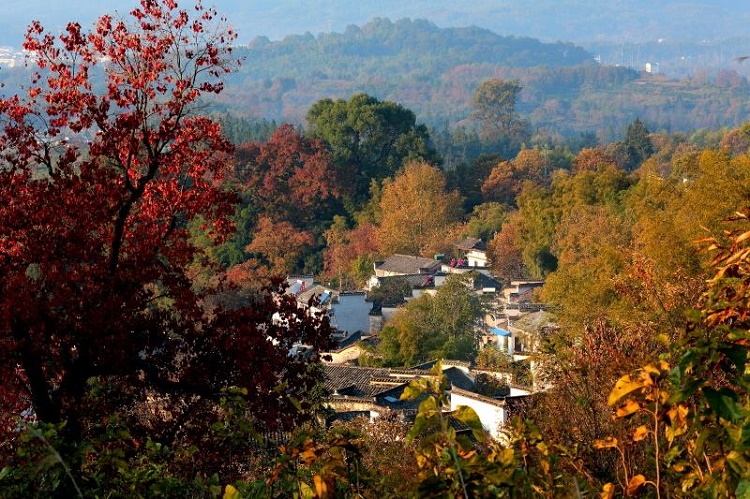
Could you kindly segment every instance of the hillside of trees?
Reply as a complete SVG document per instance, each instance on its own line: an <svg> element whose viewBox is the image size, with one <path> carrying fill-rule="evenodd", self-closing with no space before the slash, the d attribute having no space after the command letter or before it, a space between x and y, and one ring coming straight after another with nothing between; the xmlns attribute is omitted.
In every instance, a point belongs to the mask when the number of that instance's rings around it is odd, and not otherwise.
<svg viewBox="0 0 750 499"><path fill-rule="evenodd" d="M405 103L362 92L323 96L304 108L304 123L253 122L206 108L207 100L246 105L225 83L243 79L233 34L211 8L181 9L171 0L142 0L125 22L104 16L91 31L73 23L57 38L37 24L24 41L38 68L18 92L0 100L0 497L465 497L744 497L750 490L750 369L748 365L750 280L750 127L725 113L715 129L689 133L653 129L647 115L631 119L607 141L588 132L566 138L537 126L529 105L529 75L565 75L572 90L593 87L601 99L588 115L622 97L618 90L670 84L693 96L691 112L710 115L732 96L733 82L708 94L696 83L652 82L628 70L591 64L462 75L470 83L464 113L432 132ZM552 328L540 330L534 381L545 388L518 408L500 440L490 440L472 409L445 413L447 387L439 366L406 389L402 398L419 401L414 421L356 421L327 426L321 353L331 347L330 319L314 306L300 308L283 284L289 274L308 273L342 291L363 289L375 262L395 253L459 259L454 242L469 237L485 239L496 279L545 279L536 299L546 303ZM510 363L491 351L480 351L475 325L486 304L468 289L470 273L402 306L362 361L400 368L449 356L484 366ZM565 51L567 46L515 40L539 50ZM431 24L407 22L428 32L437 32ZM372 28L395 30L391 22L379 21ZM388 293L404 296L396 282ZM370 44L375 54L390 46Z"/></svg>
<svg viewBox="0 0 750 499"><path fill-rule="evenodd" d="M725 126L738 126L748 117L747 80L734 69L716 70L698 67L684 73L680 79L657 74L648 74L628 68L613 56L607 58L612 65L597 64L592 53L570 43L545 44L530 38L505 37L480 28L441 28L422 20L402 20L394 22L380 17L360 27L351 26L343 33L291 36L275 43L260 37L238 52L248 61L231 79L220 105L225 111L246 117L303 123L307 107L320 98L341 98L359 92L401 103L416 113L419 121L434 129L463 124L470 113L471 96L479 81L489 78L518 79L524 87L519 100L519 111L530 119L534 129L566 137L588 132L595 133L602 141L611 141L623 133L628 123L640 116L653 130L688 131ZM655 56L653 63L662 60L668 68L667 60Z"/></svg>
<svg viewBox="0 0 750 499"><path fill-rule="evenodd" d="M377 18L359 27L352 25L341 33L293 35L276 42L260 36L247 45L234 48L244 62L236 73L227 78L225 92L211 101L216 112L252 121L269 121L304 124L308 107L322 98L345 98L356 93L366 93L380 99L398 102L414 112L419 122L438 132L459 127L470 128L471 98L479 82L487 78L516 79L523 85L517 108L541 134L567 139L591 132L604 142L616 140L637 116L653 130L684 132L738 126L748 118L747 85L744 67L736 63L727 65L726 61L745 53L746 47L740 42L716 47L709 45L687 45L670 41L648 45L616 45L600 43L590 51L568 42L544 43L528 37L502 36L482 28L441 28L423 20ZM15 91L23 81L26 70L21 67L0 71L6 93ZM643 72L644 61L653 63L654 74Z"/></svg>

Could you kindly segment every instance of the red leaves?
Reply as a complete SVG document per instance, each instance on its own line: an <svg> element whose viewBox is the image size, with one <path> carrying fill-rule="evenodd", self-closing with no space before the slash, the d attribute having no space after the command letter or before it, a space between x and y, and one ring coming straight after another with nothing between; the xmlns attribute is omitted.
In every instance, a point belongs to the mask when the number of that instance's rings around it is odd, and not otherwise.
<svg viewBox="0 0 750 499"><path fill-rule="evenodd" d="M176 17L173 23L173 27L176 29L179 29L187 25L189 19L188 15L186 11L181 11ZM176 4L174 4L175 6L171 8L176 8Z"/></svg>
<svg viewBox="0 0 750 499"><path fill-rule="evenodd" d="M331 165L329 153L321 141L304 138L292 125L283 125L263 144L252 143L243 145L238 152L238 170L239 180L244 183L255 204L265 208L266 213L278 219L304 221L314 217L316 212L326 201L339 196L337 177Z"/></svg>
<svg viewBox="0 0 750 499"><path fill-rule="evenodd" d="M143 0L132 25L104 15L89 33L73 22L58 39L45 33L39 22L31 25L24 47L33 51L46 81L33 85L26 96L0 99L0 115L5 126L0 135L0 157L6 166L0 169L0 358L0 414L17 414L33 401L37 417L46 418L92 424L100 418L90 404L99 404L126 417L135 413L147 395L159 394L188 405L197 400L205 408L224 385L251 386L259 396L250 404L268 404L270 415L293 412L290 402L272 389L281 382L304 389L313 383L301 363L287 362L288 346L300 340L319 345L328 336L318 321L302 316L294 329L268 326L274 313L288 305L263 296L254 309L214 310L210 317L202 307L205 298L192 290L189 271L195 256L186 224L200 214L216 232L227 232L233 197L218 188L232 150L215 123L205 117L194 117L187 112L201 93L223 88L217 76L233 68L224 40L235 38L218 27L204 25L215 14L198 6L198 14L190 16L170 0ZM85 397L87 383L96 377L129 396L93 402ZM103 71L106 91L97 94L89 79ZM265 341L270 330L285 340L277 346ZM142 419L127 422L145 432ZM169 421L148 421L152 425L168 426ZM173 57L189 51L194 58ZM271 361L261 369L252 364ZM318 150L304 153L315 159Z"/></svg>
<svg viewBox="0 0 750 499"><path fill-rule="evenodd" d="M66 50L70 52L76 50L79 46L84 44L85 40L81 31L81 25L78 23L69 23L66 28L67 34L60 35L60 40L64 45Z"/></svg>

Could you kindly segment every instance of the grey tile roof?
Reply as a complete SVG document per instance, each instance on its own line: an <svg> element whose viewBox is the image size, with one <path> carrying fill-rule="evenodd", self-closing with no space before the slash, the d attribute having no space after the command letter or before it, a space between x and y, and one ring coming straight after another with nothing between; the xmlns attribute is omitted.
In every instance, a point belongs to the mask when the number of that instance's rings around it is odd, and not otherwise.
<svg viewBox="0 0 750 499"><path fill-rule="evenodd" d="M446 378L449 386L455 386L462 389L470 391L475 390L475 384L471 376L464 371L461 367L468 368L472 365L468 362L455 360L444 360L442 373ZM412 367L412 370L420 370L426 373L430 373L437 361L433 360Z"/></svg>
<svg viewBox="0 0 750 499"><path fill-rule="evenodd" d="M486 245L481 239L468 237L460 241L454 242L454 246L459 249L466 251L474 249L482 250L486 249Z"/></svg>
<svg viewBox="0 0 750 499"><path fill-rule="evenodd" d="M390 272L404 274L437 273L441 268L443 262L433 259L407 255L395 254L385 259L384 261L377 264L377 269Z"/></svg>
<svg viewBox="0 0 750 499"><path fill-rule="evenodd" d="M493 277L480 272L478 272L474 281L475 287L480 289L487 288L495 288L498 292L501 291L503 286L501 282Z"/></svg>
<svg viewBox="0 0 750 499"><path fill-rule="evenodd" d="M330 352L340 352L356 343L361 340L362 334L361 330L351 334L350 334L345 337L337 336L336 335L332 338L333 342Z"/></svg>
<svg viewBox="0 0 750 499"><path fill-rule="evenodd" d="M333 394L368 398L383 395L396 387L407 385L412 379L427 374L423 371L413 370L393 370L385 368L371 368L330 364L323 365L325 377L324 387Z"/></svg>
<svg viewBox="0 0 750 499"><path fill-rule="evenodd" d="M502 407L506 405L505 398L497 399L479 394L471 391L461 389L458 387L452 387L451 393L459 395L479 401L488 404Z"/></svg>
<svg viewBox="0 0 750 499"><path fill-rule="evenodd" d="M320 300L322 295L328 294L329 297L328 300L329 301L336 296L336 292L334 292L323 286L319 284L315 284L300 292L296 295L296 299L299 304L307 305L312 297L315 296Z"/></svg>
<svg viewBox="0 0 750 499"><path fill-rule="evenodd" d="M449 386L457 387L464 390L471 391L475 390L475 384L471 377L458 367L450 367L443 370L443 375L446 376Z"/></svg>
<svg viewBox="0 0 750 499"><path fill-rule="evenodd" d="M409 274L406 275L379 277L378 280L383 286L388 280L405 279L413 289L434 288L435 284L434 276L430 274Z"/></svg>

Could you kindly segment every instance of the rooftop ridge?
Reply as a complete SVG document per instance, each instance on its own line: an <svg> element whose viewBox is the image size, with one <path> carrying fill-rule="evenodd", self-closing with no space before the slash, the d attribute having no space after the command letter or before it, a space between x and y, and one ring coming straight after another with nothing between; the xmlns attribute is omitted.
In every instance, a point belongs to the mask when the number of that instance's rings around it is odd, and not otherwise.
<svg viewBox="0 0 750 499"><path fill-rule="evenodd" d="M477 393L465 390L459 388L452 384L451 390L451 394L461 395L481 402L501 407L506 405L505 399L497 399L479 394Z"/></svg>
<svg viewBox="0 0 750 499"><path fill-rule="evenodd" d="M373 377L369 379L371 384L381 384L400 385L410 381L410 380L405 378L389 377Z"/></svg>

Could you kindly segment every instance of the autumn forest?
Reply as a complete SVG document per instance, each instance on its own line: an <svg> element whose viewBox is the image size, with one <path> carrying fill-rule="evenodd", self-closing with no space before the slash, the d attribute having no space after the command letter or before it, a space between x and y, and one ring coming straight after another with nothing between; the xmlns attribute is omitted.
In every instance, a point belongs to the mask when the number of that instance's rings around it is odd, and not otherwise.
<svg viewBox="0 0 750 499"><path fill-rule="evenodd" d="M0 497L306 497L750 497L750 332L750 113L747 78L736 71L700 72L680 78L599 63L581 46L498 35L479 28L439 28L426 21L376 19L342 33L294 36L239 45L230 21L212 8L168 0L142 0L125 16L103 16L91 27L72 22L59 35L34 22L23 41L29 65L0 71L0 450ZM402 305L362 350L355 367L400 371L435 362L399 396L417 407L410 418L332 420L325 383L334 330L319 296L302 308L288 291L288 276L307 276L339 293L365 293L368 303ZM464 257L455 242L481 239L496 283L539 282L528 300L541 309L539 323L525 325L536 337L532 364L481 344L478 331L493 304L470 289L474 273L448 277L435 292L416 297L404 279L372 287L373 268L395 254L456 263ZM499 438L491 438L472 409L451 407L440 359L510 374L511 383L484 380L481 389L492 396L519 384L538 388L514 408Z"/></svg>

